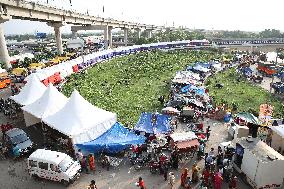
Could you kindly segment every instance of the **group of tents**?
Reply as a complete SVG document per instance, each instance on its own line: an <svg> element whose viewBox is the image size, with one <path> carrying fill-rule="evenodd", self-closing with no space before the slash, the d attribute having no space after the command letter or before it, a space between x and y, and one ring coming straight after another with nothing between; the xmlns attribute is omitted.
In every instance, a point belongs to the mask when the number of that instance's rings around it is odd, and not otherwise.
<svg viewBox="0 0 284 189"><path fill-rule="evenodd" d="M92 105L81 96L78 91L74 90L70 97L68 98L61 93L51 84L47 87L42 84L37 78L32 77L24 87L21 92L17 95L10 97L12 99L21 106L24 115L26 126L30 126L41 122L65 135L72 140L73 144L79 147L86 146L86 150L91 143L93 153L94 153L104 150L113 153L125 148L132 144L141 144L145 142L145 137L136 135L134 132L130 131L117 122L117 118L116 114L99 108Z"/></svg>
<svg viewBox="0 0 284 189"><path fill-rule="evenodd" d="M176 47L189 46L191 41L186 41L166 42L140 45L136 45L128 47L121 47L97 52L58 64L50 67L44 68L30 75L25 79L26 84L18 95L10 97L22 107L26 124L28 126L41 122L72 139L73 144L81 148L88 150L103 150L113 153L125 148L131 144L139 144L144 143L146 138L143 136L135 135L133 131L125 128L117 122L117 117L115 113L106 111L94 106L87 101L75 89L69 98L60 93L52 84L60 82L65 78L79 71L87 68L112 57L121 56L141 51L157 49L164 49ZM140 118L134 129L140 131L151 134L166 133L170 132L170 117L165 115L154 113L142 113ZM154 122L149 118L154 116L158 119Z"/></svg>

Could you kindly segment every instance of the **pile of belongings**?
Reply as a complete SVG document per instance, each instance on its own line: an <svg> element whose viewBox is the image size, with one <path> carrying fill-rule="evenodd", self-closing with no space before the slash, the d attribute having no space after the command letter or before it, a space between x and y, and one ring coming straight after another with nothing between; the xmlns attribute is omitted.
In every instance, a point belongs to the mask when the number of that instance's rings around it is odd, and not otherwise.
<svg viewBox="0 0 284 189"><path fill-rule="evenodd" d="M187 67L187 71L178 71L172 81L170 96L168 103L165 104L165 108L161 111L166 114L177 115L182 117L193 118L198 118L206 114L212 110L211 100L208 94L208 90L202 86L203 81L202 80L202 73L190 71L189 72ZM207 63L206 66L212 68L213 63ZM196 64L192 67L196 69ZM204 67L204 69L210 70L209 69Z"/></svg>

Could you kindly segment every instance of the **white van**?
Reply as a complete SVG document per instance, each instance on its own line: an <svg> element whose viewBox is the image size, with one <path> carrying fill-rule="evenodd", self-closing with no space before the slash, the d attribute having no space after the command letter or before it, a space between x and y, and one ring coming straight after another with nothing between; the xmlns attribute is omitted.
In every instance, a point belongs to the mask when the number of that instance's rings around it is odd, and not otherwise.
<svg viewBox="0 0 284 189"><path fill-rule="evenodd" d="M61 182L66 186L75 181L80 175L81 168L80 164L76 161L74 161L69 155L60 152L42 149L38 149L30 155L28 159L28 168L29 174L33 176L35 178L42 178Z"/></svg>

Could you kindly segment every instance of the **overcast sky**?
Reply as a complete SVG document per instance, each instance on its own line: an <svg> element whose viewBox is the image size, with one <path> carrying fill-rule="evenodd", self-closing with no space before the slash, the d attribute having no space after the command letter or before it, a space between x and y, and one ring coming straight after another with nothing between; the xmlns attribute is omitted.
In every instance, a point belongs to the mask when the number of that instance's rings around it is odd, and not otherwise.
<svg viewBox="0 0 284 189"><path fill-rule="evenodd" d="M72 0L72 6L70 6L69 0L49 0L49 4L60 8L76 10L80 12L86 13L88 9L89 14L115 18L121 20L132 21L149 24L173 26L185 26L189 28L204 29L241 30L252 31L260 31L266 29L278 29L284 32L283 15L284 0L238 0L237 1L227 0L143 0ZM37 31L42 32L53 32L52 28L43 23L17 20L11 20L4 24L6 34L33 33ZM63 32L70 32L70 26L64 26ZM48 0L28 0L43 3ZM103 12L103 6L105 11Z"/></svg>

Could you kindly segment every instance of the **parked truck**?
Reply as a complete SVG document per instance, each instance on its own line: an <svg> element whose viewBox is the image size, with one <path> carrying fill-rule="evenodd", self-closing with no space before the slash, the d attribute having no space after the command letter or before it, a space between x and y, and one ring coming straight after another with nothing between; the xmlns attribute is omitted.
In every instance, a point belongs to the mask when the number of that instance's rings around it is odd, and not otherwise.
<svg viewBox="0 0 284 189"><path fill-rule="evenodd" d="M243 137L238 139L234 140L233 144L236 148L236 152L233 159L233 165L237 172L241 173L246 181L255 189L282 189L284 186L284 157L272 148L258 138Z"/></svg>

